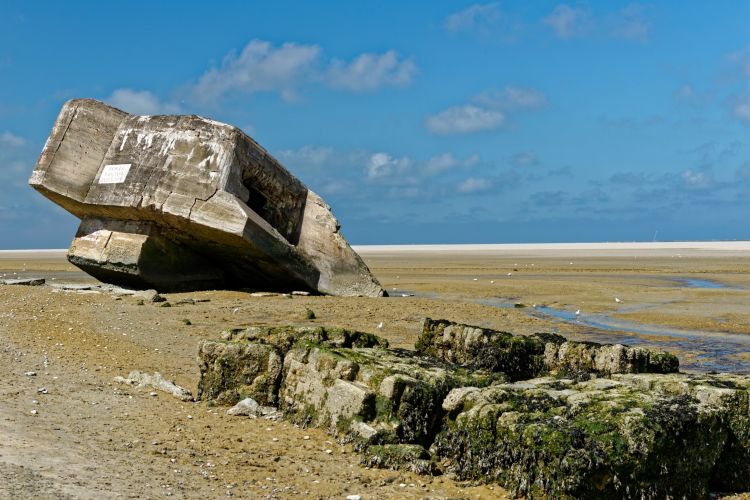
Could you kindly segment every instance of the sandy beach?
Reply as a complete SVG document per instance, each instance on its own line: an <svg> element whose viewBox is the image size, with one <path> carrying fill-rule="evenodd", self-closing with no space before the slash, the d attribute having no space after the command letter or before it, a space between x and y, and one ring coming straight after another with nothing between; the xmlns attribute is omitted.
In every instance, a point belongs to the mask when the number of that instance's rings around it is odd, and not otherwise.
<svg viewBox="0 0 750 500"><path fill-rule="evenodd" d="M157 371L194 392L198 378L197 341L217 337L224 328L263 324L332 325L379 333L395 347L412 348L424 317L443 318L517 333L554 332L575 339L657 346L678 353L684 370L750 372L750 243L744 242L718 243L599 244L561 245L364 246L357 249L392 297L380 299L324 297L253 297L241 291L207 291L165 295L173 307L167 308L96 290L64 290L61 284L97 285L96 281L66 262L64 250L0 251L0 276L9 277L45 277L48 287L0 286L1 375L0 380L0 469L7 480L0 485L0 497L75 498L171 496L189 498L221 496L291 498L341 498L354 493L369 498L502 498L507 495L498 487L466 485L444 476L431 477L361 467L357 453L318 429L304 429L285 423L226 416L225 408L185 402L112 382L132 370ZM316 319L305 319L307 307L315 312Z"/></svg>

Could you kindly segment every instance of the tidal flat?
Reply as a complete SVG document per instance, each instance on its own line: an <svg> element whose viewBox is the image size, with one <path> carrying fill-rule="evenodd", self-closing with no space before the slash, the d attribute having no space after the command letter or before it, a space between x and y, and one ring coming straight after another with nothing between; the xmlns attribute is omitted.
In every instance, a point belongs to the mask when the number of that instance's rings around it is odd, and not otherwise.
<svg viewBox="0 0 750 500"><path fill-rule="evenodd" d="M194 392L199 376L196 359L198 340L219 338L222 329L262 325L327 325L375 333L389 340L393 347L413 348L424 317L440 318L520 334L554 331L571 339L653 346L678 354L682 371L750 373L750 247L738 246L564 247L443 247L423 248L361 247L357 249L391 297L379 299L312 296L252 296L250 291L206 291L164 295L171 307L139 301L133 297L87 288L98 283L66 262L62 251L0 253L0 278L43 277L47 286L0 286L0 390L4 396L0 411L0 469L8 480L0 486L0 496L66 497L141 497L168 494L184 498L232 494L241 497L370 497L503 498L507 494L497 486L463 484L444 476L432 477L361 467L359 455L318 429L303 429L284 421L240 419L226 415L226 408L187 402L112 383L132 370L157 371ZM59 284L84 285L66 289Z"/></svg>

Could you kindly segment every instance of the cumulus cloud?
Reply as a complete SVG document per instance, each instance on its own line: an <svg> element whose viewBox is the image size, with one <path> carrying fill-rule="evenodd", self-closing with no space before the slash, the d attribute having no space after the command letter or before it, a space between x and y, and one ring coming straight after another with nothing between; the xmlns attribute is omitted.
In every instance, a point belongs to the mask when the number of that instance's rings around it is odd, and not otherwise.
<svg viewBox="0 0 750 500"><path fill-rule="evenodd" d="M746 162L740 167L736 171L736 177L740 180L744 182L750 182L750 162Z"/></svg>
<svg viewBox="0 0 750 500"><path fill-rule="evenodd" d="M366 170L367 178L371 180L379 180L401 174L406 172L412 164L412 160L408 157L396 158L385 152L379 152L370 156L366 166Z"/></svg>
<svg viewBox="0 0 750 500"><path fill-rule="evenodd" d="M310 145L306 145L296 150L289 149L283 150L277 155L280 161L291 166L314 167L322 166L331 160L334 152L333 149L334 148Z"/></svg>
<svg viewBox="0 0 750 500"><path fill-rule="evenodd" d="M750 125L750 92L745 94L737 97L733 99L732 106L732 110L733 116L742 122L746 124Z"/></svg>
<svg viewBox="0 0 750 500"><path fill-rule="evenodd" d="M467 168L478 164L481 160L478 154L473 154L463 160L455 157L450 153L445 153L432 157L426 161L422 170L427 175L434 175L460 168Z"/></svg>
<svg viewBox="0 0 750 500"><path fill-rule="evenodd" d="M529 88L508 86L503 89L497 90L487 90L473 97L470 103L448 108L426 118L425 125L430 132L441 135L458 134L465 134L498 128L506 124L508 113L521 110L530 110L542 107L547 103L546 96L540 91Z"/></svg>
<svg viewBox="0 0 750 500"><path fill-rule="evenodd" d="M0 132L0 199L5 204L12 204L14 199L23 197L27 184L27 180L34 163L34 158L39 152L32 151L26 139L9 131ZM19 192L19 188L24 189Z"/></svg>
<svg viewBox="0 0 750 500"><path fill-rule="evenodd" d="M471 101L486 107L496 109L534 109L542 107L548 103L545 94L535 89L522 87L511 86L507 86L499 90L488 90L481 93L474 97Z"/></svg>
<svg viewBox="0 0 750 500"><path fill-rule="evenodd" d="M744 89L729 96L727 100L732 116L745 124L750 125L750 45L728 55L729 62L739 69L744 87Z"/></svg>
<svg viewBox="0 0 750 500"><path fill-rule="evenodd" d="M360 55L349 63L337 60L332 61L325 77L325 81L332 87L355 91L370 91L385 86L405 86L411 82L417 71L417 67L411 59L402 59L395 51L391 50L383 54L366 53Z"/></svg>
<svg viewBox="0 0 750 500"><path fill-rule="evenodd" d="M467 31L472 31L480 29L484 29L496 23L502 16L498 3L491 3L487 4L475 4L465 9L448 16L445 21L445 29L450 32Z"/></svg>
<svg viewBox="0 0 750 500"><path fill-rule="evenodd" d="M587 8L571 6L567 4L561 4L556 6L550 14L543 18L542 22L550 27L558 37L565 39L586 35L591 29L594 23L591 13Z"/></svg>
<svg viewBox="0 0 750 500"><path fill-rule="evenodd" d="M105 99L108 103L129 113L139 115L172 114L176 114L180 112L179 106L173 103L164 102L151 92L147 91L138 91L127 88L122 88L114 91L109 97Z"/></svg>
<svg viewBox="0 0 750 500"><path fill-rule="evenodd" d="M498 110L484 108L471 104L466 105L451 107L427 118L425 123L428 130L434 133L443 135L454 134L463 134L498 128L505 123L505 114Z"/></svg>
<svg viewBox="0 0 750 500"><path fill-rule="evenodd" d="M323 51L318 45L304 45L292 43L285 43L277 47L266 41L260 40L251 40L240 53L230 52L224 59L220 67L211 69L200 78L194 89L195 94L205 100L213 100L233 91L239 91L249 93L263 91L278 91L286 101L294 99L298 85L312 76Z"/></svg>
<svg viewBox="0 0 750 500"><path fill-rule="evenodd" d="M19 148L23 147L26 143L25 139L8 131L6 131L0 134L0 148Z"/></svg>
<svg viewBox="0 0 750 500"><path fill-rule="evenodd" d="M636 186L640 186L646 183L646 176L642 173L626 172L614 173L610 178L610 182L614 184Z"/></svg>
<svg viewBox="0 0 750 500"><path fill-rule="evenodd" d="M472 194L489 191L493 188L493 182L489 179L485 178L469 177L457 185L456 189L458 193L465 194Z"/></svg>
<svg viewBox="0 0 750 500"><path fill-rule="evenodd" d="M739 66L741 70L745 76L750 78L750 45L749 45L741 49L732 53L728 57L729 61Z"/></svg>
<svg viewBox="0 0 750 500"><path fill-rule="evenodd" d="M626 6L615 15L612 21L613 26L611 31L613 36L624 39L644 42L648 40L650 36L652 28L651 24L646 14L646 7L642 5L634 3Z"/></svg>
<svg viewBox="0 0 750 500"><path fill-rule="evenodd" d="M511 159L512 164L519 167L526 167L538 165L539 161L538 156L532 152L522 152L514 155Z"/></svg>
<svg viewBox="0 0 750 500"><path fill-rule="evenodd" d="M382 53L362 53L349 62L338 60L326 60L322 48L317 45L286 43L276 46L265 40L251 40L239 54L231 52L225 57L221 65L206 72L193 87L193 93L200 101L211 102L233 93L278 92L284 100L292 101L298 98L299 89L303 86L318 83L333 88L355 91L370 91L386 86L403 86L410 83L418 70L412 59L405 59L393 50Z"/></svg>
<svg viewBox="0 0 750 500"><path fill-rule="evenodd" d="M569 39L594 34L632 41L645 42L649 40L652 30L652 24L648 15L649 7L638 3L632 3L611 14L598 18L593 15L589 8L583 5L572 5L563 3L556 6L551 13L542 19L542 23L546 25L561 39Z"/></svg>
<svg viewBox="0 0 750 500"><path fill-rule="evenodd" d="M716 186L716 181L710 173L703 171L688 169L680 173L680 179L681 177L683 187L690 190L706 190L711 189Z"/></svg>

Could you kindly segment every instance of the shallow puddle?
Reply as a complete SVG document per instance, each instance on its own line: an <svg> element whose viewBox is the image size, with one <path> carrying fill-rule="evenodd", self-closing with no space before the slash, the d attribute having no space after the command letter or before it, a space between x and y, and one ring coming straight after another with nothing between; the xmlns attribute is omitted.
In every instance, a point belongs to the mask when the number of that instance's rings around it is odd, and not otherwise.
<svg viewBox="0 0 750 500"><path fill-rule="evenodd" d="M588 340L604 343L619 343L625 345L639 345L674 351L683 351L691 356L681 356L680 363L681 370L707 372L713 371L746 373L750 371L748 363L738 359L738 355L750 351L750 335L737 334L721 332L684 330L617 319L605 314L590 314L543 306L526 306L501 298L484 298L480 299L463 299L464 301L502 308L516 308L532 316L587 327L593 330L585 335ZM427 298L447 298L435 293L415 292L394 288L392 296L415 296ZM657 307L662 304L651 304L642 307ZM630 309L639 306L629 306Z"/></svg>

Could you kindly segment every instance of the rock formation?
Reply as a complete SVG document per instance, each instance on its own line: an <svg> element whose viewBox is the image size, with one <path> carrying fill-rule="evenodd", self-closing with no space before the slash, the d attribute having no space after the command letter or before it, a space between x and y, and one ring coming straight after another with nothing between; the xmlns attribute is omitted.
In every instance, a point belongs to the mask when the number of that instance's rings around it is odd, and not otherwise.
<svg viewBox="0 0 750 500"><path fill-rule="evenodd" d="M67 101L61 110L29 182L38 191L82 220L68 255L69 261L104 282L169 291L217 287L248 288L278 291L303 290L335 295L383 296L384 291L359 256L351 248L339 231L339 224L322 198L308 189L252 139L237 128L196 116L133 116L93 99Z"/></svg>
<svg viewBox="0 0 750 500"><path fill-rule="evenodd" d="M200 343L201 378L198 397L228 404L250 397L260 405L273 404L298 424L321 426L344 441L352 442L367 466L410 470L419 473L448 473L460 479L501 484L516 496L532 498L706 498L711 491L750 491L750 377L738 375L698 375L677 373L677 359L671 354L621 346L571 342L553 333L523 336L444 321L426 320L416 351L387 348L387 342L372 334L325 327L256 327L226 331L221 340L207 340Z"/></svg>

